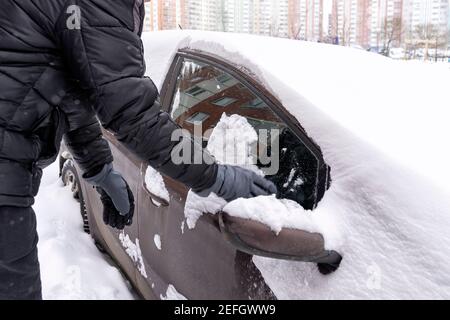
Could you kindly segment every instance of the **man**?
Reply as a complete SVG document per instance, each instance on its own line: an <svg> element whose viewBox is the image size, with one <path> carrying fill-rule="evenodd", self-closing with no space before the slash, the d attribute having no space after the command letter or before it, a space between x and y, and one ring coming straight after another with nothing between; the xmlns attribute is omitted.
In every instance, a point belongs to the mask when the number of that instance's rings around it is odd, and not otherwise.
<svg viewBox="0 0 450 320"><path fill-rule="evenodd" d="M144 14L143 0L2 0L0 14L0 250L0 299L42 299L37 248L36 218L31 207L38 190L43 168L53 162L57 155L61 139L64 134L67 144L83 172L83 177L99 190L104 206L105 223L120 229L132 223L134 208L133 196L127 183L112 167L112 156L106 141L102 139L98 119L104 127L113 132L128 149L163 173L185 184L203 197L213 192L229 201L242 197L252 197L277 192L273 184L251 172L234 167L214 164L174 164L170 157L172 149L178 144L170 140L172 132L178 128L168 114L160 111L157 88L149 78L144 77L145 68L142 43L140 39Z"/></svg>

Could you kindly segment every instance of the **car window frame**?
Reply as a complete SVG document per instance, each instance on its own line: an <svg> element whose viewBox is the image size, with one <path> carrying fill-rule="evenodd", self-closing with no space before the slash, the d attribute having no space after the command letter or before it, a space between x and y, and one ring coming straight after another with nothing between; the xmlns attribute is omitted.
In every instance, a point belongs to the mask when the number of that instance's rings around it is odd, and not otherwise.
<svg viewBox="0 0 450 320"><path fill-rule="evenodd" d="M188 59L208 64L230 75L247 87L254 95L262 100L269 108L273 112L277 115L314 156L318 163L318 169L316 174L315 193L315 199L314 210L317 206L319 193L325 194L330 185L330 167L325 163L321 149L308 135L297 119L287 111L280 101L272 94L257 80L252 77L252 73L244 68L235 65L217 56L197 50L185 49L180 49L174 57L160 92L162 110L170 114L175 94L179 74L183 65L183 60ZM323 181L322 186L320 181Z"/></svg>

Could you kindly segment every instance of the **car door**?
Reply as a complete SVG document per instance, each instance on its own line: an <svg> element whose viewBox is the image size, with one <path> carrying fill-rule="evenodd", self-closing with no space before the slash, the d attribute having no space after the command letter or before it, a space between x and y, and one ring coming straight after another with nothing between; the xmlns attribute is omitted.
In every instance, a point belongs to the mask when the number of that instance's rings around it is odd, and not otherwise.
<svg viewBox="0 0 450 320"><path fill-rule="evenodd" d="M109 253L120 266L132 282L136 283L136 271L140 268L136 247L136 243L138 236L138 222L136 214L133 225L126 227L122 232L103 223L103 206L100 200L100 196L92 186L84 185L85 190L83 194L88 198L86 204L90 213L90 224L92 234ZM114 159L113 163L115 170L119 171L128 183L135 197L136 204L139 201L137 197L140 179L140 173L141 161L134 156L120 143L117 140L112 133L104 130L104 137L109 143Z"/></svg>
<svg viewBox="0 0 450 320"><path fill-rule="evenodd" d="M139 191L139 240L148 277L139 282L141 291L152 292L164 297L168 287L172 286L181 294L190 299L270 299L274 297L252 260L252 256L239 251L224 238L220 231L217 216L205 214L200 217L193 229L188 228L184 211L188 188L166 176L146 180L146 176L155 176L154 170L144 164L140 174L142 187ZM182 52L175 58L162 92L162 103L173 119L178 125L200 139L206 148L211 132L221 120L223 115L233 115L244 118L257 131L264 128L286 133L291 124L290 118L286 117L287 121L282 120L270 107L266 95L226 65L197 53ZM319 199L318 193L320 176L319 169L324 164L317 160L320 154L308 151L310 156L302 159L309 162L311 173L304 177L308 190L309 198L305 200L305 206L314 207ZM167 201L156 195L150 184L161 184L157 181L163 181L163 188L169 196ZM291 170L274 176L270 178L284 186ZM305 149L318 148L306 139L308 145L302 144ZM195 124L201 124L201 130L196 130ZM268 145L273 137L268 137ZM262 170L269 167L261 165Z"/></svg>

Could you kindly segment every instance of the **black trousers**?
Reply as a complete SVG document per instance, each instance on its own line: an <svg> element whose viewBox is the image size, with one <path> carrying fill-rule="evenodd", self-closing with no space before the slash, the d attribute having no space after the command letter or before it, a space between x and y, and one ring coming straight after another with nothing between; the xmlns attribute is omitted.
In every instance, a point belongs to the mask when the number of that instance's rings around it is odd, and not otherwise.
<svg viewBox="0 0 450 320"><path fill-rule="evenodd" d="M26 208L14 207L0 206L0 300L42 300L41 287L40 270L37 252L37 247L38 237L36 227L36 215L31 207Z"/></svg>

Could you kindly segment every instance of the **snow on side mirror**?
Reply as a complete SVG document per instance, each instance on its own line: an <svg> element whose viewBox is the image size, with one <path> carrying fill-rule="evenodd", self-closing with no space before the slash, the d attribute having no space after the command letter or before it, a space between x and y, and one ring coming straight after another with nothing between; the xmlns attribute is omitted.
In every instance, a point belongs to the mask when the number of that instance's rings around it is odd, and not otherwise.
<svg viewBox="0 0 450 320"><path fill-rule="evenodd" d="M232 216L222 212L219 215L219 223L221 231L225 238L240 251L253 255L261 256L270 258L297 261L317 263L319 270L322 274L329 274L337 270L342 259L341 255L335 251L325 250L324 245L324 239L322 235L318 233L313 233L301 230L285 228L277 235L267 226L259 222Z"/></svg>

